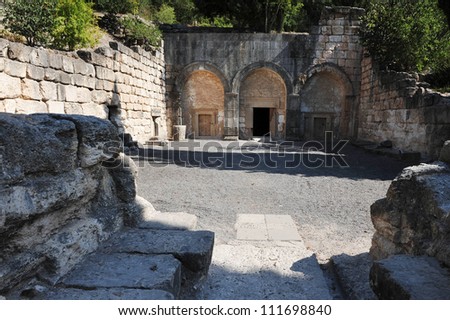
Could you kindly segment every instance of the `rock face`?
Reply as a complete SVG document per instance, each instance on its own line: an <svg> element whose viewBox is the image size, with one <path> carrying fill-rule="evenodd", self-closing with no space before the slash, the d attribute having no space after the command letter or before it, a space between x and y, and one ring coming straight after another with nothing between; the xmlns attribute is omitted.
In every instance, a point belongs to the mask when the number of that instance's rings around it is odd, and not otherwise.
<svg viewBox="0 0 450 320"><path fill-rule="evenodd" d="M117 174L122 178L114 177L115 171L102 165L105 160L118 157L121 143L116 129L110 122L93 117L69 115L10 115L0 113L0 288L0 292L6 292L26 279L37 275L51 283L67 272L87 254L96 250L99 244L123 226L123 208L129 202L135 201L133 197L122 197L123 189L119 181L123 180L124 173ZM129 180L135 180L130 172Z"/></svg>
<svg viewBox="0 0 450 320"><path fill-rule="evenodd" d="M370 252L375 260L370 272L370 280L373 289L380 299L450 299L450 275L449 271L450 263L450 171L448 154L450 143L446 142L440 156L440 161L446 161L406 168L401 173L392 183L387 193L387 197L374 203L371 208L371 216L376 232L373 238Z"/></svg>
<svg viewBox="0 0 450 320"><path fill-rule="evenodd" d="M448 218L450 213L450 169L448 164L441 162L437 162L433 164L423 164L419 166L406 168L392 183L387 193L387 197L374 203L371 208L371 218L376 230L373 240L373 244L370 252L375 259L382 259L395 254L429 255L435 257L450 268L450 226Z"/></svg>

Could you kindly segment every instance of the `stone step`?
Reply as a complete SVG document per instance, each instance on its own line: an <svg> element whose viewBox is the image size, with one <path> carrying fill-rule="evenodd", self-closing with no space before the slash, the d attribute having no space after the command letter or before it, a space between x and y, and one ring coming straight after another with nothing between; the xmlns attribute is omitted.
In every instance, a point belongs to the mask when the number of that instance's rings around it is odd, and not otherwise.
<svg viewBox="0 0 450 320"><path fill-rule="evenodd" d="M161 290L126 289L120 288L107 288L91 290L86 290L71 288L59 288L48 292L36 298L46 300L174 300L174 294Z"/></svg>
<svg viewBox="0 0 450 320"><path fill-rule="evenodd" d="M372 287L374 291L380 299L409 300L450 300L450 274L449 270L441 266L437 260L431 257L402 255L397 255L386 259L374 262L370 272L370 279Z"/></svg>
<svg viewBox="0 0 450 320"><path fill-rule="evenodd" d="M142 220L139 222L138 227L144 229L171 230L192 230L196 229L197 225L197 217L194 215L182 212L164 212L164 213L157 211L146 211L142 216Z"/></svg>
<svg viewBox="0 0 450 320"><path fill-rule="evenodd" d="M373 261L368 252L354 256L344 254L331 257L330 261L332 264L334 274L338 281L346 299L355 300L376 300L377 298L370 286L369 279L369 274Z"/></svg>
<svg viewBox="0 0 450 320"><path fill-rule="evenodd" d="M103 253L96 253L89 256L58 283L59 287L92 290L108 288L141 289L150 290L157 289L166 291L172 293L176 299L179 295L181 284L181 263L171 255L147 255L116 253L107 254Z"/></svg>
<svg viewBox="0 0 450 320"><path fill-rule="evenodd" d="M113 236L100 250L104 253L127 253L150 254L171 254L181 261L183 266L196 273L207 274L211 261L214 243L214 233L209 231L190 231L168 230L127 229Z"/></svg>

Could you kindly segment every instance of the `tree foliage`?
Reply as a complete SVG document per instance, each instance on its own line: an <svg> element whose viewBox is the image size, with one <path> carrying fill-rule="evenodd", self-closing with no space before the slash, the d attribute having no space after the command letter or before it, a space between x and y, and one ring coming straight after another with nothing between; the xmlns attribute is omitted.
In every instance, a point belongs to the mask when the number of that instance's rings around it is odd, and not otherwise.
<svg viewBox="0 0 450 320"><path fill-rule="evenodd" d="M95 45L97 43L100 32L92 7L83 0L58 0L58 3L56 7L56 13L55 24L52 32L53 40L53 44L56 48L73 50L76 48Z"/></svg>
<svg viewBox="0 0 450 320"><path fill-rule="evenodd" d="M361 33L362 44L369 50L371 55L377 59L382 67L400 71L422 71L431 70L436 71L449 63L450 55L450 33L443 14L438 7L437 0L417 0L413 1L395 0L379 0L371 3L366 14L363 18Z"/></svg>
<svg viewBox="0 0 450 320"><path fill-rule="evenodd" d="M56 11L55 7L56 7L57 0L36 0L32 1L26 0L17 0L12 2L7 2L5 9L5 17L4 22L7 29L14 33L24 36L28 45L33 46L39 45L46 46L51 42L51 33L54 27L54 19Z"/></svg>
<svg viewBox="0 0 450 320"><path fill-rule="evenodd" d="M96 10L106 12L112 14L118 14L137 13L139 6L139 0L95 0L95 4L94 6Z"/></svg>
<svg viewBox="0 0 450 320"><path fill-rule="evenodd" d="M133 16L127 15L121 19L121 23L123 27L124 31L124 37L126 45L139 45L146 49L151 49L151 47L159 47L161 42L162 37L162 33L157 26L146 24L142 19L137 16Z"/></svg>

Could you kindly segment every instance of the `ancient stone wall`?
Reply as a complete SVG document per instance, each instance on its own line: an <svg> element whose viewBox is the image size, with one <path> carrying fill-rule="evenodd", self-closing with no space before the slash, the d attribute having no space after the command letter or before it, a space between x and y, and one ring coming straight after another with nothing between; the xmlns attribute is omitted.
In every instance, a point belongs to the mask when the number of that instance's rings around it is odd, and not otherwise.
<svg viewBox="0 0 450 320"><path fill-rule="evenodd" d="M138 142L144 143L153 138L165 139L167 135L166 125L164 73L165 69L163 51L157 51L152 53L136 48L131 49L112 41L109 47L101 47L93 51L61 52L38 48L34 48L0 39L0 112L19 114L46 113L91 115L104 119L110 119L122 133L128 133Z"/></svg>
<svg viewBox="0 0 450 320"><path fill-rule="evenodd" d="M373 63L371 57L365 56L362 62L361 96L358 139L367 140L379 143L386 140L393 141L393 146L403 151L421 152L423 157L436 159L445 140L450 139L450 97L431 91L426 83L422 83L418 80L418 76L409 74L390 71L380 71L377 65Z"/></svg>
<svg viewBox="0 0 450 320"><path fill-rule="evenodd" d="M0 112L0 295L25 282L30 281L37 277L49 283L53 283L66 273L87 254L96 250L100 242L108 239L110 235L121 228L136 208L136 186L134 176L137 170L132 161L120 154L121 144L117 130L110 122L90 116L68 115L12 115Z"/></svg>
<svg viewBox="0 0 450 320"><path fill-rule="evenodd" d="M348 7L325 8L320 24L311 30L311 34L303 33L268 34L225 32L217 33L217 30L181 29L172 28L165 33L166 79L168 122L168 129L181 121L189 127L188 133L198 137L199 130L190 124L206 116L203 112L191 112L190 107L197 104L196 97L202 96L201 92L187 91L192 88L190 81L194 72L205 71L216 76L225 94L223 102L224 115L222 132L224 138L238 137L246 139L253 137L257 116L261 108L270 109L265 124L277 138L288 139L298 139L306 137L315 131L335 130L336 134L342 136L354 136L356 122L361 70L360 65L362 49L359 43L358 33L361 15L364 10ZM249 81L255 83L258 73L261 78L274 74L281 84L278 91L270 96L252 96L251 102L246 98ZM331 95L329 100L334 100L333 91L344 89L343 97L331 112L324 112L322 106L314 103L314 97L302 95L307 91L312 92L319 97ZM314 128L315 119L329 119L330 126L326 128L318 125ZM334 79L327 82L331 87L316 86L318 77ZM217 112L213 123L220 123L221 113ZM194 117L194 121L187 119L182 114Z"/></svg>

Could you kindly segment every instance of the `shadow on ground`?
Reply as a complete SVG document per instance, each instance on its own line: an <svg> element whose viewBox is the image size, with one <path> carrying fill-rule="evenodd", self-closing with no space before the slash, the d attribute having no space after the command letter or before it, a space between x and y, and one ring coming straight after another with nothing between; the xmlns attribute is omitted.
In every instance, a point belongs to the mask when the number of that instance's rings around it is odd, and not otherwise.
<svg viewBox="0 0 450 320"><path fill-rule="evenodd" d="M316 176L333 176L358 180L363 179L392 180L405 167L412 164L385 156L371 154L361 149L348 145L337 154L327 153L319 150L307 151L296 149L286 149L263 147L257 147L226 149L220 149L219 145L210 145L209 148L187 149L179 148L146 148L130 154L140 167L147 166L162 167L172 164L188 168L199 168L220 170L243 171L251 173L262 172L273 174Z"/></svg>

